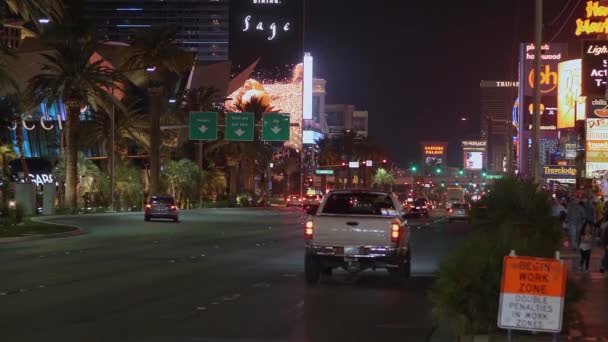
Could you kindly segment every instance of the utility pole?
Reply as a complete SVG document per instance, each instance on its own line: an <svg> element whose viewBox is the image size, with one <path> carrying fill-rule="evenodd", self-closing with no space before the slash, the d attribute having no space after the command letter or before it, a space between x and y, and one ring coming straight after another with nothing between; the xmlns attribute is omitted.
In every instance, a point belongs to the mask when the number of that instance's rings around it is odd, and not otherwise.
<svg viewBox="0 0 608 342"><path fill-rule="evenodd" d="M534 94L533 117L533 130L532 153L532 168L531 173L535 182L540 184L540 123L541 125L540 110L541 97L540 86L541 60L542 51L541 47L542 43L542 12L543 4L542 0L535 0L535 21L534 26L535 30L534 53Z"/></svg>

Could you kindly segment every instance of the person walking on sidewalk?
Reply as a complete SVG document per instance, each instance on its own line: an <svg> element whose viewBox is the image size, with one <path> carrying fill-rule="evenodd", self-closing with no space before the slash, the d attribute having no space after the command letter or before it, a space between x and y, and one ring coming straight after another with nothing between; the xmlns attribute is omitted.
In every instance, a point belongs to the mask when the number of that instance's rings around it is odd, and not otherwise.
<svg viewBox="0 0 608 342"><path fill-rule="evenodd" d="M593 240L592 225L588 222L582 226L578 239L579 237L579 243L578 241L581 256L580 265L580 272L588 272L591 254L591 251L593 247Z"/></svg>
<svg viewBox="0 0 608 342"><path fill-rule="evenodd" d="M570 241L570 246L574 251L578 250L578 246L577 244L580 227L582 227L585 222L585 213L583 207L582 202L577 201L576 199L572 199L569 204L567 214L568 230Z"/></svg>

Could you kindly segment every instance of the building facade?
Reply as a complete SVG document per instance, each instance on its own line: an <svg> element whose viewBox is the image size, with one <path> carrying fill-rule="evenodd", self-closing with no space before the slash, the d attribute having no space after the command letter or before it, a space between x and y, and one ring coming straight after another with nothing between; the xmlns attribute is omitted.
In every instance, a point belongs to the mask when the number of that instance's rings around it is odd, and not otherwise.
<svg viewBox="0 0 608 342"><path fill-rule="evenodd" d="M3 24L3 28L0 32L0 38L5 47L12 49L17 49L21 46L21 42L28 37L35 37L36 33L29 29L24 26L24 21L8 21Z"/></svg>
<svg viewBox="0 0 608 342"><path fill-rule="evenodd" d="M353 113L355 110L355 106L346 104L326 104L326 110L328 130L330 135L339 133L341 131L353 128L352 127L352 123Z"/></svg>
<svg viewBox="0 0 608 342"><path fill-rule="evenodd" d="M203 61L219 61L228 59L229 45L229 0L167 0L161 1L139 0L85 0L85 12L95 23L97 38L102 41L110 41L129 42L139 29L155 26L167 26L177 31L176 40L182 49L197 53L197 59Z"/></svg>
<svg viewBox="0 0 608 342"><path fill-rule="evenodd" d="M489 172L505 172L507 168L507 163L512 160L513 138L516 134L513 127L513 107L517 97L519 82L515 81L492 81L482 80L480 83L480 134L481 140L487 141L487 159L486 166Z"/></svg>

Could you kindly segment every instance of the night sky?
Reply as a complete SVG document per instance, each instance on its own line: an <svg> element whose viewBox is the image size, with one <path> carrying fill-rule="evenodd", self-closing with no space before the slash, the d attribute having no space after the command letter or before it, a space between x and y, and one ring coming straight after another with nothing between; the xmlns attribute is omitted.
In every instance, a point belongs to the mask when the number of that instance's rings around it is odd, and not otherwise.
<svg viewBox="0 0 608 342"><path fill-rule="evenodd" d="M479 80L517 80L517 43L533 40L534 0L409 1L321 0L308 0L306 50L311 51L315 59L315 76L327 79L327 103L353 103L358 109L369 110L370 120L370 134L391 154L391 158L404 167L411 160L419 161L419 140L446 140L450 142L448 161L451 167L461 164L459 142L464 138L477 138L479 133ZM577 4L576 10L554 42L566 41L570 43L571 57L580 50L580 42L573 38L574 20L584 10L585 0L551 0L545 1L544 20L545 24L544 41L550 40L558 31ZM459 120L462 115L474 119L466 124ZM567 5L559 20L555 19Z"/></svg>

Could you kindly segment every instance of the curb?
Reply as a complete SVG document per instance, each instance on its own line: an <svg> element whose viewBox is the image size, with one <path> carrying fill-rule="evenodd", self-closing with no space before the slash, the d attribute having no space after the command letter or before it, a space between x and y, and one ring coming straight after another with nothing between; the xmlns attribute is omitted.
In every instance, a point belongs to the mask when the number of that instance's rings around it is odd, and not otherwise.
<svg viewBox="0 0 608 342"><path fill-rule="evenodd" d="M39 218L32 218L32 221L48 224L66 226L76 228L76 230L58 233L50 234L40 234L28 236L11 237L5 238L0 238L0 244L6 244L19 242L34 241L39 240L60 238L73 237L90 233L74 225L64 224L60 224L49 222L44 221ZM60 216L47 216L50 217L62 217Z"/></svg>

